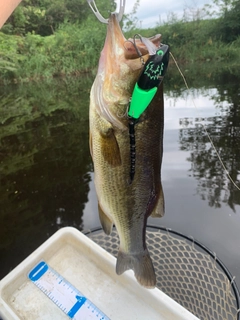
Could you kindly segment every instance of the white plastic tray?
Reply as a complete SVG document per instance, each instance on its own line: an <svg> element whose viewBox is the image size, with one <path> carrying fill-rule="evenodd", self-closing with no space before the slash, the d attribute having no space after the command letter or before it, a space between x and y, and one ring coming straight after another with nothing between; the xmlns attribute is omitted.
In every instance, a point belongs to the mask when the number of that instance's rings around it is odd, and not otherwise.
<svg viewBox="0 0 240 320"><path fill-rule="evenodd" d="M78 289L112 320L119 319L133 319L181 320L185 319L190 320L197 320L198 318L193 315L158 289L145 289L138 284L131 270L120 276L116 275L115 271L116 259L111 255L91 240L76 229L71 227L66 227L59 230L5 277L0 283L0 316L5 320L21 319L34 320L38 320L69 319L58 307L35 286L28 278L28 273L39 261L44 260L61 275Z"/></svg>

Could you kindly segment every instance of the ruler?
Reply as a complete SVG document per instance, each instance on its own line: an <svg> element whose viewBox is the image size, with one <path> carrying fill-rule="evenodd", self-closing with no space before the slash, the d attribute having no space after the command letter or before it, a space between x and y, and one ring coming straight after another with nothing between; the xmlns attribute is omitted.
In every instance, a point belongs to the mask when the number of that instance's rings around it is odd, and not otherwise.
<svg viewBox="0 0 240 320"><path fill-rule="evenodd" d="M72 285L65 279L53 269L44 261L41 261L29 272L28 277L45 295L67 315L70 319L79 320L95 319L102 320L110 320L106 315L97 308L94 304Z"/></svg>

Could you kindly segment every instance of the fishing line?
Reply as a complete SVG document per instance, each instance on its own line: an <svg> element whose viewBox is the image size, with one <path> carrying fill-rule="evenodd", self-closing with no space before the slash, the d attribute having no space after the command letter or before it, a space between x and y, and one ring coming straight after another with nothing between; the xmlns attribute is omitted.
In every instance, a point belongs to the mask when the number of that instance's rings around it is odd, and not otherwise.
<svg viewBox="0 0 240 320"><path fill-rule="evenodd" d="M222 160L220 155L217 150L210 136L204 123L200 123L200 124L203 128L211 144L211 145L216 153L221 165L225 172L227 176L234 186L240 191L240 187L236 184L230 175L227 169ZM181 76L182 77L186 87L189 92L190 90L190 89L187 82L185 77L182 72L176 60L171 52L170 53L170 54ZM192 102L196 110L198 110L198 109L193 98L192 97Z"/></svg>

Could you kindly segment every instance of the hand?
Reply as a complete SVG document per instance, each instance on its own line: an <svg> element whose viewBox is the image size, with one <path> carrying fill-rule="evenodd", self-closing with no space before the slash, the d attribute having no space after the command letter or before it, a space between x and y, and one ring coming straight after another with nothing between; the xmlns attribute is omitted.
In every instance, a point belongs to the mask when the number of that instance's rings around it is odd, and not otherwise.
<svg viewBox="0 0 240 320"><path fill-rule="evenodd" d="M21 1L22 0L0 0L0 28L1 28L11 14Z"/></svg>

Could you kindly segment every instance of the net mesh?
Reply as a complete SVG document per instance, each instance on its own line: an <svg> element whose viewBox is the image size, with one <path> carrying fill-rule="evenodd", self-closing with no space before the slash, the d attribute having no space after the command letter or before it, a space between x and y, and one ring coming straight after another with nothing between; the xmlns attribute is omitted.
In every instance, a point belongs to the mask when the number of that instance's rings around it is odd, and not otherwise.
<svg viewBox="0 0 240 320"><path fill-rule="evenodd" d="M223 269L218 265L217 261L192 241L187 240L176 234L172 234L168 231L159 230L153 230L148 227L146 235L147 245L155 268L157 280L157 287L169 296L202 320L225 320L238 319L238 294L233 289L234 280L230 281ZM107 251L116 257L118 252L119 244L119 239L115 228L109 237L102 230L89 233L88 236L95 242Z"/></svg>

